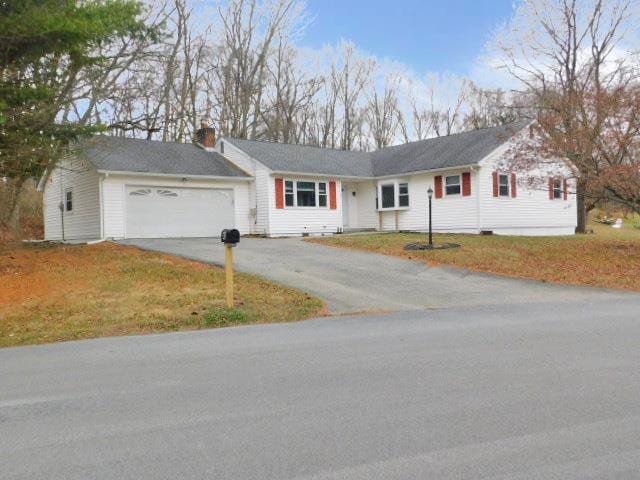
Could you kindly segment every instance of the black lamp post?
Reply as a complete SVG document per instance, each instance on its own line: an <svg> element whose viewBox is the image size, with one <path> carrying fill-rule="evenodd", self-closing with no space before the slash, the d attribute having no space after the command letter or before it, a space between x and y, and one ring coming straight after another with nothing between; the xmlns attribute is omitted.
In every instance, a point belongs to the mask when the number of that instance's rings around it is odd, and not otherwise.
<svg viewBox="0 0 640 480"><path fill-rule="evenodd" d="M428 196L428 201L429 223L429 245L431 246L433 245L432 238L432 204L433 190L430 185L427 192Z"/></svg>

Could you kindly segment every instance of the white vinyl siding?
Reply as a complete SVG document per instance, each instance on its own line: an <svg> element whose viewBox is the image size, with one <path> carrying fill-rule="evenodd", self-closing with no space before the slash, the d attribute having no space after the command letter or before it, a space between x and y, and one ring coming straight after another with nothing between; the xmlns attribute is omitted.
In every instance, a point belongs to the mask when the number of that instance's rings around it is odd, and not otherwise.
<svg viewBox="0 0 640 480"><path fill-rule="evenodd" d="M100 226L99 177L97 173L89 163L79 158L71 158L62 161L60 167L53 171L44 185L43 202L43 208L45 239L50 240L80 240L99 239L101 234ZM72 209L67 211L67 192L71 192ZM60 211L60 204L64 206L64 212Z"/></svg>
<svg viewBox="0 0 640 480"><path fill-rule="evenodd" d="M497 234L516 235L569 235L574 233L577 221L577 211L575 195L570 194L567 201L549 201L548 180L547 176L542 176L538 184L531 187L524 181L517 182L516 187L517 192L516 198L494 197L493 192L493 171L499 171L502 163L501 156L508 148L507 144L489 156L481 163L480 174L480 199L481 225L480 230L491 231ZM516 172L517 179L525 179L533 174ZM564 171L569 172L567 168L557 167Z"/></svg>
<svg viewBox="0 0 640 480"><path fill-rule="evenodd" d="M224 156L233 163L248 174L254 177L255 181L249 182L248 193L248 211L250 216L249 225L250 233L262 235L267 234L268 227L270 202L275 206L275 201L268 197L269 188L268 183L270 176L270 170L236 147L223 137L217 144L216 149L221 154L220 147L222 142L224 142Z"/></svg>
<svg viewBox="0 0 640 480"><path fill-rule="evenodd" d="M410 207L397 210L380 212L381 218L382 230L387 231L399 230L418 231L424 231L428 229L428 196L427 192L429 187L434 188L436 174L420 174L410 176L407 180L400 183L408 183L408 190L410 194ZM477 233L477 205L473 186L475 173L473 171L471 175L472 187L472 195L467 197L460 195L445 195L440 199L432 198L433 230L443 232ZM462 171L454 171L437 174L443 176L443 190L446 176L461 175Z"/></svg>
<svg viewBox="0 0 640 480"><path fill-rule="evenodd" d="M356 192L356 196L357 214L349 218L353 218L352 226L355 228L363 228L367 229L374 228L378 228L379 222L378 213L376 209L377 187L377 182L373 180L370 180L351 185Z"/></svg>
<svg viewBox="0 0 640 480"><path fill-rule="evenodd" d="M272 174L267 181L268 193L270 199L269 210L269 226L268 235L273 237L288 236L297 236L305 234L313 235L337 233L338 229L343 228L342 219L342 210L341 182L324 177L295 178L294 181L323 182L327 184L327 192L329 197L329 181L336 181L336 195L337 209L329 209L329 198L327 198L327 207L290 207L279 209L275 209L275 179L284 177Z"/></svg>

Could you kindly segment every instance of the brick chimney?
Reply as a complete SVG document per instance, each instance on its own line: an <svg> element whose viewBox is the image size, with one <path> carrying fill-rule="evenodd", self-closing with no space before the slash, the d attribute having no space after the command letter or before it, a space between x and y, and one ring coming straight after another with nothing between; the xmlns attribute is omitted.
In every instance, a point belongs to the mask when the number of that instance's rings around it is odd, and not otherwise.
<svg viewBox="0 0 640 480"><path fill-rule="evenodd" d="M216 138L215 129L209 126L208 122L202 122L200 129L196 131L196 141L205 148L215 148Z"/></svg>

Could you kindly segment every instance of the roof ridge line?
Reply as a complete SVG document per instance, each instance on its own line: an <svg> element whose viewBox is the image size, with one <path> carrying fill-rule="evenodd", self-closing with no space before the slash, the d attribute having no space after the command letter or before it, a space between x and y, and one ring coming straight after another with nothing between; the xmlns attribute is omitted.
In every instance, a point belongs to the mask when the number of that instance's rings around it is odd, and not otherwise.
<svg viewBox="0 0 640 480"><path fill-rule="evenodd" d="M327 151L362 154L365 155L370 155L375 152L356 150L347 150L335 148L323 147L315 145L293 143L277 142L272 141L268 140L252 139L244 139L235 137L227 136L223 136L220 138L225 138L231 141L237 140L250 142L257 143L261 143L273 145L292 146L299 147L310 148L323 151Z"/></svg>

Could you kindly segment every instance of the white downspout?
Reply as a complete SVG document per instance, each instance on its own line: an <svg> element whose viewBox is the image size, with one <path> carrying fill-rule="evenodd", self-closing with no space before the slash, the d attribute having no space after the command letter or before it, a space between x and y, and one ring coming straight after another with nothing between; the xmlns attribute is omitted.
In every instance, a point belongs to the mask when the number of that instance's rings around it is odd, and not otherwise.
<svg viewBox="0 0 640 480"><path fill-rule="evenodd" d="M104 193L103 186L105 175L99 175L99 191L100 213L100 239L105 240L104 209Z"/></svg>

